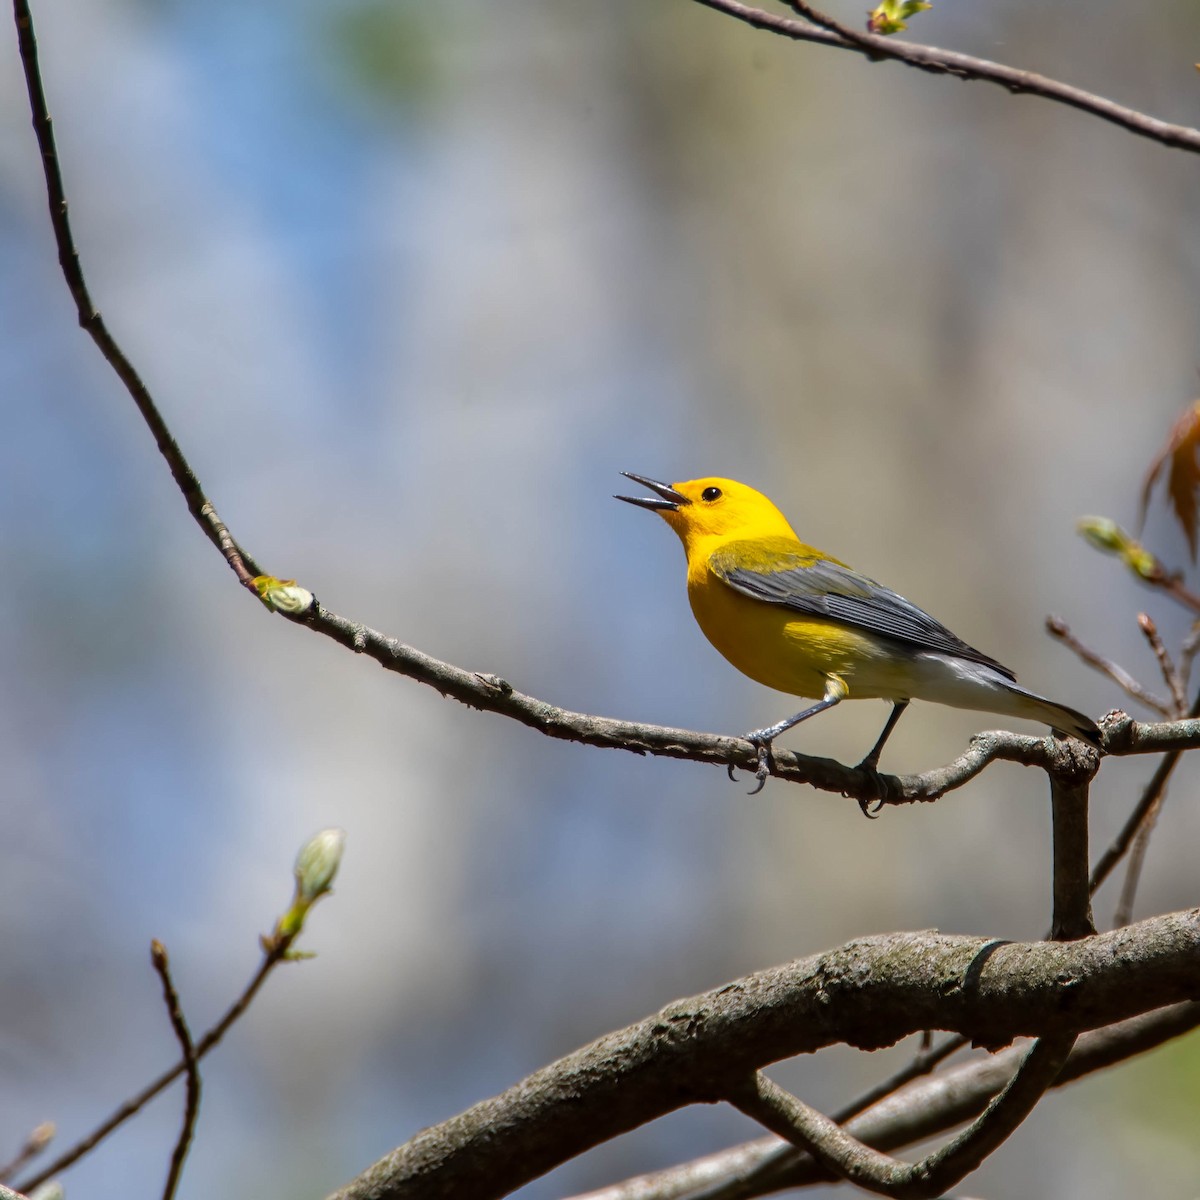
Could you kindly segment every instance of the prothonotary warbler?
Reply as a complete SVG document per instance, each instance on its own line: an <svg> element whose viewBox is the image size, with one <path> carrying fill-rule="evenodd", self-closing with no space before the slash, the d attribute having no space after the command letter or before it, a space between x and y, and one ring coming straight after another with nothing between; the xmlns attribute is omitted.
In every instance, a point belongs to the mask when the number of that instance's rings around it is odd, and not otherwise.
<svg viewBox="0 0 1200 1200"><path fill-rule="evenodd" d="M728 661L751 678L770 687L818 702L779 722L745 735L758 749L757 792L768 778L770 746L776 737L802 721L849 698L883 698L894 707L877 742L859 767L875 770L887 738L911 699L1035 720L1099 746L1101 735L1095 723L1083 714L1018 686L1013 671L972 647L908 600L798 539L786 519L769 499L746 485L724 478L703 478L669 485L639 475L621 472L656 493L654 497L615 497L658 513L682 540L687 559L687 589L693 615L707 638Z"/></svg>

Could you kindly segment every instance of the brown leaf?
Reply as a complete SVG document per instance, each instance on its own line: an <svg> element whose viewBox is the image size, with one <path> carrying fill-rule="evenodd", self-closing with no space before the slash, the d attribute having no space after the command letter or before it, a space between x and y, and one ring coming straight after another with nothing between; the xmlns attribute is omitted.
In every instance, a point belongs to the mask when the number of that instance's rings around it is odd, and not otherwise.
<svg viewBox="0 0 1200 1200"><path fill-rule="evenodd" d="M1188 540L1192 561L1196 561L1198 531L1200 527L1200 423L1200 400L1197 400L1181 415L1172 428L1165 444L1149 467L1142 484L1139 526L1144 523L1153 487L1162 471L1167 468L1167 491L1177 518Z"/></svg>

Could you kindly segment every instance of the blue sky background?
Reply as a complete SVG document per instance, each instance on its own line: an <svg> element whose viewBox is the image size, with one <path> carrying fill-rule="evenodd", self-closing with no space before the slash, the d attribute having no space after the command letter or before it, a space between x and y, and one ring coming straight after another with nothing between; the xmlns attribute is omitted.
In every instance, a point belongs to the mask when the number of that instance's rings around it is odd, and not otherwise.
<svg viewBox="0 0 1200 1200"><path fill-rule="evenodd" d="M1154 682L1133 616L1146 607L1175 638L1187 623L1078 541L1074 518L1096 510L1132 523L1140 474L1197 383L1198 163L1062 108L757 35L693 4L362 0L44 0L34 10L78 242L96 302L147 380L220 513L267 571L302 581L334 610L563 706L732 733L784 716L793 702L743 680L707 646L687 615L680 549L661 522L609 499L624 468L671 480L713 473L743 478L775 497L803 536L894 586L1044 691L1096 714L1124 701L1041 633L1049 610ZM248 600L192 523L130 402L76 323L56 265L13 37L0 38L0 571L0 783L9 816L0 863L0 1151L49 1117L71 1142L174 1057L147 947L165 941L193 1029L207 1028L256 967L257 940L288 901L293 853L319 827L348 829L343 875L304 936L318 959L283 970L205 1068L205 1107L181 1195L322 1196L408 1136L675 997L860 934L930 926L1014 938L1037 936L1048 919L1048 807L1037 775L1003 766L943 802L864 823L852 802L773 784L751 801L719 771L561 744L452 703L271 617ZM985 1195L1190 1195L1197 1166L1186 1046L1054 1097L969 1185ZM1172 120L1199 120L1193 7L1004 3L949 5L914 22L914 36L1062 77ZM521 1194L547 1200L713 1149L753 1132L738 1114L715 1107L683 1113L579 1160ZM107 1200L161 1189L183 1099L172 1092L66 1176L67 1194ZM1195 904L1193 773L1180 772L1149 857L1138 915ZM777 1068L779 1080L832 1108L906 1059L907 1048L869 1056L833 1052ZM902 772L942 764L991 718L916 708L890 744L885 766ZM887 711L870 703L826 715L787 744L857 762ZM1150 766L1107 765L1094 802L1096 846L1107 844ZM1171 561L1186 561L1178 535L1162 520L1150 535Z"/></svg>

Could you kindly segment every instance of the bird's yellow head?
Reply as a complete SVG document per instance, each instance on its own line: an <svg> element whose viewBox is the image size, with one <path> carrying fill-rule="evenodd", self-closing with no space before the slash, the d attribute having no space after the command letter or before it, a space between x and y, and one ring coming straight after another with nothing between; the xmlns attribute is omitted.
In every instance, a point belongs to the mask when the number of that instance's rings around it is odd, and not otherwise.
<svg viewBox="0 0 1200 1200"><path fill-rule="evenodd" d="M796 536L785 517L767 497L742 483L718 477L707 477L668 485L636 474L621 472L656 493L655 497L615 497L632 504L658 512L680 537L689 556L703 544L735 539L780 536L792 538Z"/></svg>

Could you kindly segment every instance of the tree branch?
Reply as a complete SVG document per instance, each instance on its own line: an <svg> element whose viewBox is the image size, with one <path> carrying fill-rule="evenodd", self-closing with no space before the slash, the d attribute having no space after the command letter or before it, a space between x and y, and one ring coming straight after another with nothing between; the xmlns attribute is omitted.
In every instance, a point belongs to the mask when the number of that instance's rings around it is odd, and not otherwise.
<svg viewBox="0 0 1200 1200"><path fill-rule="evenodd" d="M188 1062L184 1057L119 1107L94 1130L33 1176L19 1184L21 1191L28 1192L75 1163L134 1115L175 1080L188 1072ZM297 932L283 938L273 937L263 939L263 958L255 974L221 1019L194 1044L194 1061L200 1061L219 1043L234 1023L244 1014L271 972L283 961L287 961Z"/></svg>
<svg viewBox="0 0 1200 1200"><path fill-rule="evenodd" d="M1120 687L1133 699L1156 711L1164 718L1170 718L1174 715L1168 702L1152 693L1147 689L1123 667L1082 643L1072 632L1064 620L1054 615L1046 617L1045 627L1048 633L1068 647L1086 664L1105 675Z"/></svg>
<svg viewBox="0 0 1200 1200"><path fill-rule="evenodd" d="M1132 912L1143 861L1150 837L1165 798L1170 777L1181 755L1177 750L1164 755L1137 805L1126 822L1104 861L1106 867L1110 870L1127 850L1131 852L1113 921L1116 926L1127 924L1132 918ZM1200 693L1187 714L1194 718L1200 715Z"/></svg>
<svg viewBox="0 0 1200 1200"><path fill-rule="evenodd" d="M1095 934L1090 900L1088 818L1089 789L1087 781L1068 781L1060 775L1052 775L1051 780L1052 831L1053 843L1053 912L1051 938L1058 940L1070 940Z"/></svg>
<svg viewBox="0 0 1200 1200"><path fill-rule="evenodd" d="M970 81L983 81L999 85L1013 94L1028 94L1068 106L1118 126L1134 134L1173 148L1200 153L1200 130L1166 122L1102 97L1044 76L958 52L850 30L813 11L810 6L792 3L792 7L821 19L830 28L760 10L736 0L694 0L700 4L758 29L794 40L806 41L865 54L871 61L890 59L923 71Z"/></svg>
<svg viewBox="0 0 1200 1200"><path fill-rule="evenodd" d="M33 1159L44 1152L52 1140L56 1132L56 1127L53 1122L46 1121L41 1123L32 1130L12 1159L0 1166L0 1183L6 1182Z"/></svg>
<svg viewBox="0 0 1200 1200"><path fill-rule="evenodd" d="M841 1043L872 1050L929 1027L962 1032L981 1045L999 1048L1024 1035L1041 1037L1100 1027L1151 1009L1200 996L1200 911L1192 909L1072 942L1012 943L932 932L895 934L858 940L832 951L749 976L700 996L676 1002L645 1021L608 1036L540 1070L512 1089L412 1138L336 1193L337 1200L393 1200L463 1195L479 1200L502 1196L584 1150L685 1105L719 1100L746 1075L774 1061Z"/></svg>
<svg viewBox="0 0 1200 1200"><path fill-rule="evenodd" d="M793 1147L769 1140L731 1148L727 1165L719 1154L647 1177L645 1200L669 1200L691 1192L693 1177L700 1183L714 1183L695 1196L693 1200L739 1200L771 1191L770 1180L786 1174L801 1156ZM1087 897L1077 894L1068 877L1078 872L1079 837L1073 839L1075 851L1069 851L1070 839L1059 840L1056 820L1054 880L1067 893L1055 904L1055 912L1080 912L1090 921L1090 900L1129 847L1147 807L1147 798L1159 795L1179 754L1166 754L1123 835L1111 846L1087 881ZM851 1119L901 1089L907 1082L929 1073L943 1060L967 1044L969 1039L961 1034L948 1038L937 1048L917 1054L911 1063L838 1112L833 1118L838 1125L847 1125ZM643 1200L640 1181L632 1180L629 1200ZM626 1200L619 1184L612 1200ZM1086 812L1081 849L1086 854ZM606 1190L601 1190L595 1200L609 1200ZM1070 1061L1074 1062L1080 1049L1078 1043ZM941 1127L929 1130L929 1134L943 1132ZM763 1154L752 1152L749 1147L759 1147ZM1070 825L1070 811L1062 814ZM1074 868L1071 864L1072 852L1077 856ZM1200 710L1200 698L1191 715ZM1200 1006L1195 1013L1200 1024ZM1141 1046L1129 1053L1141 1053ZM1094 1046L1097 1035L1087 1045Z"/></svg>
<svg viewBox="0 0 1200 1200"><path fill-rule="evenodd" d="M1176 718L1182 718L1187 710L1187 703L1182 677L1172 660L1159 632L1156 624L1148 613L1139 613L1137 620L1139 628L1148 641L1172 698L1172 705L1169 715Z"/></svg>
<svg viewBox="0 0 1200 1200"><path fill-rule="evenodd" d="M1097 862L1091 874L1090 889L1093 895L1126 854L1141 828L1157 810L1170 778L1186 746L1171 746L1169 735L1160 739L1155 731L1164 731L1182 725L1196 724L1200 714L1200 693L1189 711L1189 721L1153 725L1139 725L1123 715L1106 724L1106 744L1130 743L1133 753L1142 752L1141 747L1146 741L1168 751L1157 766L1140 799L1114 841Z"/></svg>
<svg viewBox="0 0 1200 1200"><path fill-rule="evenodd" d="M809 1155L772 1136L758 1139L664 1170L626 1180L573 1198L577 1200L748 1200L787 1188L803 1187L830 1179L830 1174ZM950 1130L977 1115L1011 1077L1025 1052L1023 1047L1012 1047L993 1055L976 1059L912 1084L848 1123L847 1130L868 1145L880 1150L898 1149ZM1200 1003L1187 1001L1080 1036L1053 1086L1062 1087L1089 1074L1127 1060L1200 1027Z"/></svg>
<svg viewBox="0 0 1200 1200"><path fill-rule="evenodd" d="M254 561L238 546L216 512L166 424L139 373L109 331L91 299L70 226L67 201L53 130L40 73L37 44L28 0L13 0L14 17L33 126L43 164L49 212L58 251L60 265L76 307L79 324L89 334L132 398L167 463L194 519L228 562L243 584L250 587L252 578L260 573Z"/></svg>
<svg viewBox="0 0 1200 1200"><path fill-rule="evenodd" d="M903 1200L931 1200L973 1171L1019 1127L1058 1075L1077 1037L1068 1031L1037 1040L1005 1086L968 1128L937 1151L914 1163L907 1163L870 1147L757 1072L749 1086L735 1091L729 1099L742 1111L810 1153L823 1167L871 1192Z"/></svg>
<svg viewBox="0 0 1200 1200"><path fill-rule="evenodd" d="M185 1109L181 1130L174 1148L163 1193L163 1200L173 1200L180 1180L184 1163L192 1140L199 1111L201 1085L196 1052L170 971L168 955L162 943L155 938L151 944L151 962L160 978L164 1000L172 1027L181 1048L187 1081Z"/></svg>

